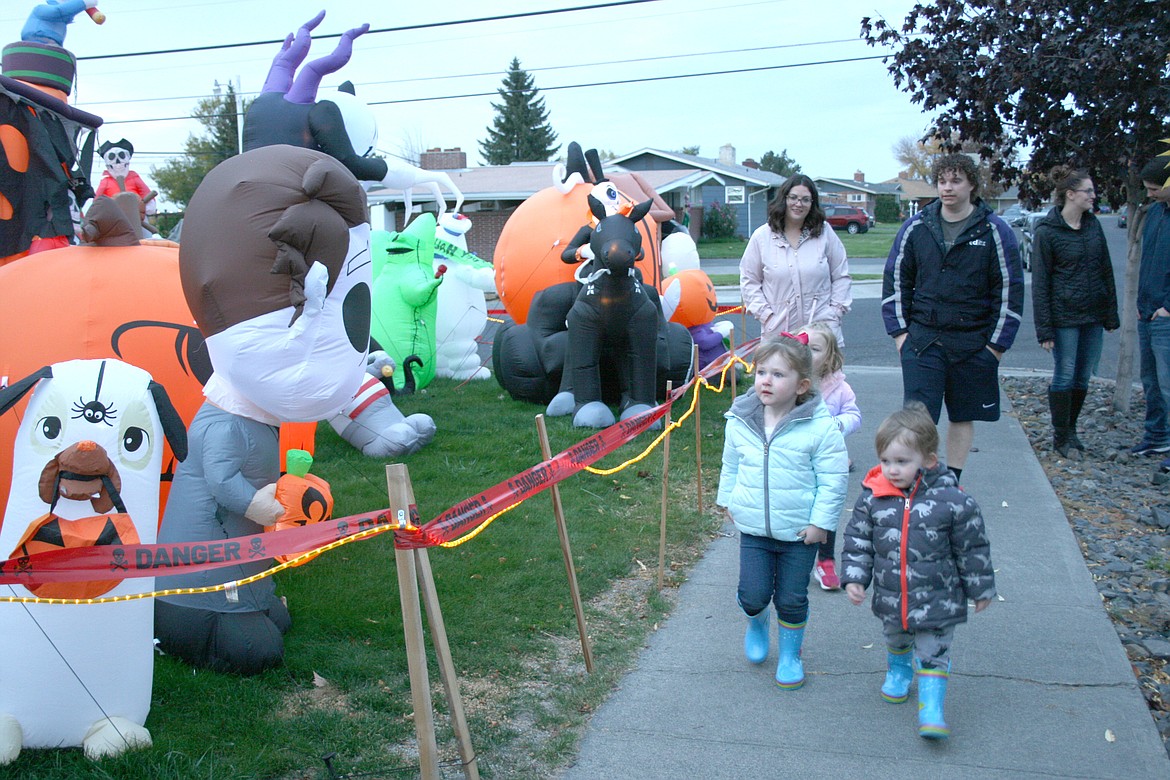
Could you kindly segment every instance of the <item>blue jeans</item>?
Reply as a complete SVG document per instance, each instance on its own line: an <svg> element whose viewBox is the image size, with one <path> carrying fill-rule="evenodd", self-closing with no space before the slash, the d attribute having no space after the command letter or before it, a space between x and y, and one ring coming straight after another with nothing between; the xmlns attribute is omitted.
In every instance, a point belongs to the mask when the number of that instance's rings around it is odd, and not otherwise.
<svg viewBox="0 0 1170 780"><path fill-rule="evenodd" d="M767 607L770 601L774 603L778 617L787 623L800 624L806 620L808 613L807 588L819 545L781 541L770 538L740 533L740 574L737 600L746 613L754 616Z"/></svg>
<svg viewBox="0 0 1170 780"><path fill-rule="evenodd" d="M1140 371L1146 405L1145 426L1145 439L1155 444L1164 444L1170 442L1170 420L1167 415L1170 408L1170 316L1149 321L1139 320L1137 328L1140 362Z"/></svg>
<svg viewBox="0 0 1170 780"><path fill-rule="evenodd" d="M1054 362L1054 370L1050 387L1051 391L1065 391L1073 389L1087 390L1092 376L1097 369L1102 349L1104 328L1099 323L1055 329L1053 354Z"/></svg>

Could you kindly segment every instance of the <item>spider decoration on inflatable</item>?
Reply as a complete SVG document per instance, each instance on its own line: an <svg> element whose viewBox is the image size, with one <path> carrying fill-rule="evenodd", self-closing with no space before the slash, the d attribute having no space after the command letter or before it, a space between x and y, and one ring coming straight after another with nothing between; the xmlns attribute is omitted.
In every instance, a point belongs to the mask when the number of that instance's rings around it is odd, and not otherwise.
<svg viewBox="0 0 1170 780"><path fill-rule="evenodd" d="M646 200L625 213L608 213L606 204L591 195L587 199L598 225L589 233L589 261L578 268L575 281L551 286L534 295L526 325L504 326L493 344L493 361L500 384L516 398L540 402L553 383L543 367L561 367L558 390L545 411L550 416L573 415L574 426L603 428L616 422L607 404L617 402L623 420L653 407L664 356L669 380L681 383L687 379L691 342L683 326L665 322L656 289L643 282L634 264L643 257L642 238L635 225L649 213L652 203ZM577 256L577 248L571 246L564 251L566 263ZM670 366L682 366L670 377ZM674 352L681 362L669 360ZM672 348L685 342L683 350Z"/></svg>

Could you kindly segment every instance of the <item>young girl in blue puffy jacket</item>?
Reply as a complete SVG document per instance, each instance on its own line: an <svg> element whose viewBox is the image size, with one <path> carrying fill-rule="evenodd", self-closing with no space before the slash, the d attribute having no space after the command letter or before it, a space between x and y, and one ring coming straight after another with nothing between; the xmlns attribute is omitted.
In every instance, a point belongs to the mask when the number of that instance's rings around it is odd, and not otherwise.
<svg viewBox="0 0 1170 780"><path fill-rule="evenodd" d="M807 587L820 543L835 530L845 502L848 479L848 459L841 430L813 389L813 361L806 333L796 337L786 333L761 342L755 353L754 386L734 402L728 413L717 503L727 508L740 534L740 571L737 600L749 619L743 645L746 657L752 663L761 664L769 654L769 602L775 604L779 625L779 658L775 678L781 689L797 689L803 684L804 674L800 654L808 613Z"/></svg>

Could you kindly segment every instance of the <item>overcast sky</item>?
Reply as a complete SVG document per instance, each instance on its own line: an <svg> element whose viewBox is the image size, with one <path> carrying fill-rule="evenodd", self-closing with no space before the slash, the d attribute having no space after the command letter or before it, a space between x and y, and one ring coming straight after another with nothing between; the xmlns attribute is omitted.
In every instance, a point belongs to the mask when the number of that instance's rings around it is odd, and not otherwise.
<svg viewBox="0 0 1170 780"><path fill-rule="evenodd" d="M380 149L398 155L411 148L462 147L471 165L483 164L478 147L495 115L491 105L511 58L518 57L541 89L557 139L622 154L645 147L674 150L697 145L702 156L716 157L722 144L733 144L739 161L786 149L808 174L847 178L860 169L871 182L892 178L900 169L890 148L901 136L921 136L930 119L896 87L881 61L801 65L883 54L859 41L860 18L875 14L900 23L913 3L902 0L834 0L830 2L703 0L659 0L621 7L367 35L357 40L350 63L323 81L321 96L348 78L367 102L406 101L376 106ZM327 5L329 10L316 35L336 34L365 22L378 29L595 4L593 0L525 0L493 4L456 0L441 4L344 0L107 0L99 6L109 17L103 27L80 15L70 28L64 45L80 59L74 103L104 118L101 140L130 139L137 151L133 167L150 180L150 167L183 150L184 139L202 127L187 117L216 81L234 83L248 97L259 91L278 44L147 56L89 59L106 55L281 39ZM14 42L34 1L5 0L0 25ZM337 39L316 40L308 59L329 53ZM756 71L682 78L677 75L764 68ZM567 87L635 79L657 79L618 85ZM491 96L428 99L480 93Z"/></svg>

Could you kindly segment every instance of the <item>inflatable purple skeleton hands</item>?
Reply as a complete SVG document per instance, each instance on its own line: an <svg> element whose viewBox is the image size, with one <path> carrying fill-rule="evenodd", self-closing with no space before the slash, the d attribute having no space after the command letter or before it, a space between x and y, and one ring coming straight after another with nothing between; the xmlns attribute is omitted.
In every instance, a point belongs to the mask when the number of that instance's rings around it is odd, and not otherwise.
<svg viewBox="0 0 1170 780"><path fill-rule="evenodd" d="M360 181L403 191L406 213L410 214L413 206L411 193L416 187L429 190L437 202L440 216L447 210L442 187L454 194L456 213L462 207L463 195L445 172L424 170L396 159L369 157L375 148L377 128L370 108L356 98L352 85L348 81L329 99L317 100L317 91L323 77L341 69L350 60L354 40L370 30L368 23L342 33L334 52L310 62L297 72L311 45L311 34L324 18L326 11L322 11L292 34L288 34L272 63L261 92L248 109L243 134L244 151L274 144L286 144L319 150L336 158Z"/></svg>

